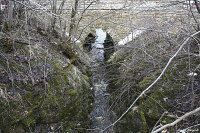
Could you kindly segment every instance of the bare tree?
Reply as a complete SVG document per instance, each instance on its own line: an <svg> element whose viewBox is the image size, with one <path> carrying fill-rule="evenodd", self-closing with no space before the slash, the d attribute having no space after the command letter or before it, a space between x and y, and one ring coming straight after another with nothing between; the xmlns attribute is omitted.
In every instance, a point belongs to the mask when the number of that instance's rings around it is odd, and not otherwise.
<svg viewBox="0 0 200 133"><path fill-rule="evenodd" d="M63 8L65 4L66 0L61 0L63 1L59 4L61 5L58 5L58 1L56 0L49 0L49 1L51 8L53 14L60 15L63 13ZM51 22L51 30L54 31L55 29L55 27L57 19L56 17L52 15Z"/></svg>

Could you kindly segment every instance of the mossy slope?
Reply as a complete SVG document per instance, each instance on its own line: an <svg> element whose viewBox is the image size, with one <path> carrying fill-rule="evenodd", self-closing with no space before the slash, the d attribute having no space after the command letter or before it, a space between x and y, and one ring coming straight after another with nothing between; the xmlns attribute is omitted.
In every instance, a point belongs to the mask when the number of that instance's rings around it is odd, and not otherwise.
<svg viewBox="0 0 200 133"><path fill-rule="evenodd" d="M78 67L72 64L74 61L80 59L75 54L75 52L68 48L65 52L70 55L70 59L63 55L59 50L57 42L64 43L55 38L48 39L48 33L42 32L43 34L38 33L37 28L33 27L28 31L32 34L26 38L27 34L24 30L16 34L20 40L16 41L12 37L8 37L6 32L0 36L1 41L0 42L0 93L0 132L9 133L47 132L85 132L85 130L90 124L89 116L92 100L92 94L89 89L90 87L89 78L80 71ZM28 37L31 40L26 41Z"/></svg>

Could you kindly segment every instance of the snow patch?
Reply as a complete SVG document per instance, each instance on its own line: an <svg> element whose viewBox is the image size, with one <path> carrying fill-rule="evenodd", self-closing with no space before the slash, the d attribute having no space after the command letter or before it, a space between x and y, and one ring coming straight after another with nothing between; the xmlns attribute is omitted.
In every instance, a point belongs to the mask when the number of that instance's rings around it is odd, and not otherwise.
<svg viewBox="0 0 200 133"><path fill-rule="evenodd" d="M190 77L194 77L197 76L197 73L193 72L188 73L190 74L186 74Z"/></svg>
<svg viewBox="0 0 200 133"><path fill-rule="evenodd" d="M126 37L118 42L118 45L124 45L129 42L130 42L143 33L145 30L137 30L139 29L135 30L130 34Z"/></svg>
<svg viewBox="0 0 200 133"><path fill-rule="evenodd" d="M74 40L76 43L80 43L80 40L79 40L75 38ZM69 33L67 32L64 33L66 34L64 35L69 36Z"/></svg>
<svg viewBox="0 0 200 133"><path fill-rule="evenodd" d="M133 5L132 9L137 10L142 10L143 9L148 10L152 8L155 8L159 6L159 2L149 1L145 2L135 2L131 5Z"/></svg>

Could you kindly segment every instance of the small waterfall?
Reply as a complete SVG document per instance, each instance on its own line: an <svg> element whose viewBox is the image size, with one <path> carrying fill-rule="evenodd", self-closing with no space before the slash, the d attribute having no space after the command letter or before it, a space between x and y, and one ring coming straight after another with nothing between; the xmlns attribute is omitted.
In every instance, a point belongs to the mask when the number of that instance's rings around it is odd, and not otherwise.
<svg viewBox="0 0 200 133"><path fill-rule="evenodd" d="M92 81L94 93L94 97L93 110L90 115L91 116L92 124L92 129L94 129L94 130L90 132L94 133L98 133L103 129L107 127L107 126L111 124L111 113L109 110L109 100L110 96L106 89L107 88L107 84L106 84L104 75L105 75L104 53L104 46L103 44L106 38L106 32L100 29L97 29L96 31L96 35L97 37L95 41L92 45L92 49L90 52L92 60ZM109 133L113 133L114 132L112 128L109 130L105 132Z"/></svg>

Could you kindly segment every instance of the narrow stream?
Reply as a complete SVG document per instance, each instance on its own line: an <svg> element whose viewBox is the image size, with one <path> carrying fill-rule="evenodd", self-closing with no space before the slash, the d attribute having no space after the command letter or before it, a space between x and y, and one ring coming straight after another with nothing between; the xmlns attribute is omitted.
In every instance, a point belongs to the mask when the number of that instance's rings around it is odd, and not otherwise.
<svg viewBox="0 0 200 133"><path fill-rule="evenodd" d="M92 45L91 55L92 61L92 81L94 93L94 97L93 110L90 115L92 122L92 129L95 129L90 132L95 133L99 133L100 131L101 130L105 128L110 124L111 124L111 113L109 110L109 100L110 96L106 89L108 87L107 86L104 75L105 73L104 54L104 46L103 44L106 38L106 32L100 29L97 29L96 31L96 35L97 37L95 41ZM109 129L111 130L106 131L106 133L112 133L114 132L113 129Z"/></svg>

